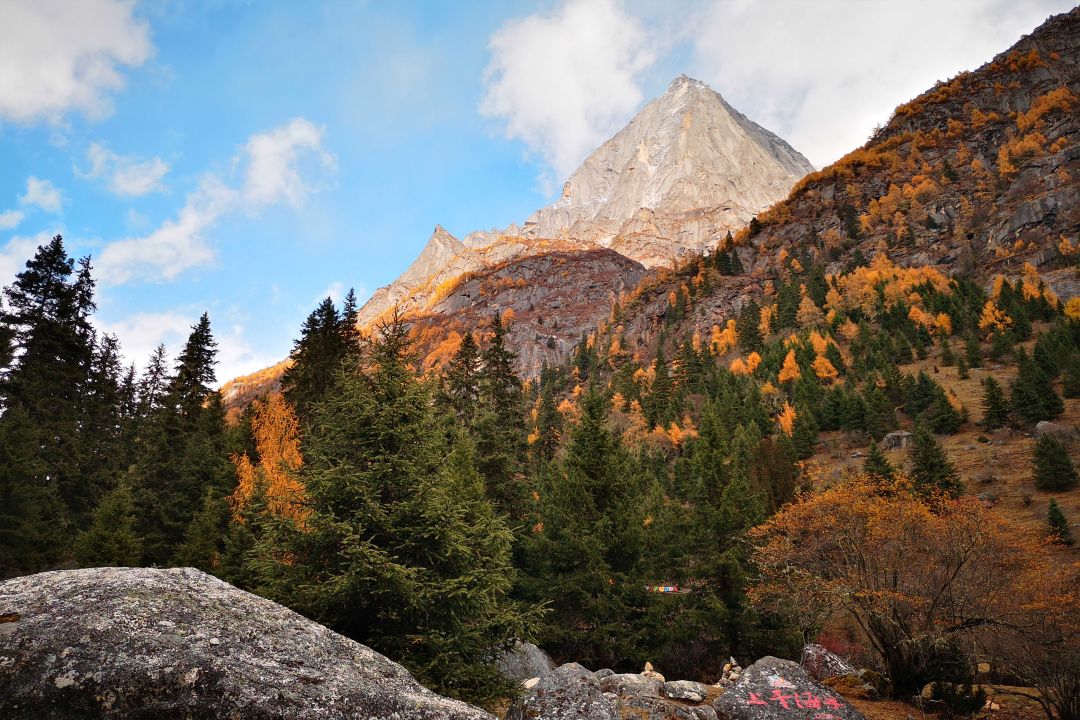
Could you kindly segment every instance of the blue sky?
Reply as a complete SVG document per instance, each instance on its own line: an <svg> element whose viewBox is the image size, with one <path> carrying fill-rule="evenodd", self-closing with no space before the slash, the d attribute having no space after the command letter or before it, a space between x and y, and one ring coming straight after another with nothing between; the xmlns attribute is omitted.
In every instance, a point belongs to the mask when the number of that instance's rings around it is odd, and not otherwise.
<svg viewBox="0 0 1080 720"><path fill-rule="evenodd" d="M92 254L100 275L98 325L118 335L130 358L141 366L157 341L175 349L198 314L208 309L222 349L219 379L257 369L284 357L303 319L321 296L354 286L362 296L396 277L419 252L436 222L456 234L518 222L547 202L576 165L682 71L704 80L750 117L782 135L820 167L863 141L898 103L961 69L971 69L1068 4L1052 0L932 2L671 2L580 0L541 2L285 2L66 0L0 0L0 284L7 284L41 239L62 231L73 254Z"/></svg>

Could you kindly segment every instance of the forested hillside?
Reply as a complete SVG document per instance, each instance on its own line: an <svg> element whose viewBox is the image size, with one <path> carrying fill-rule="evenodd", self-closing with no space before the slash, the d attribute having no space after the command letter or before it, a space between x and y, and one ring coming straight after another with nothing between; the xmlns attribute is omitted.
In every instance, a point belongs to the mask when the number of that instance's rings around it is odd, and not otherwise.
<svg viewBox="0 0 1080 720"><path fill-rule="evenodd" d="M997 681L1037 688L1049 718L1072 720L1080 716L1080 561L1076 423L1080 420L1080 189L1080 10L1056 17L980 70L943 83L905 106L865 146L801 182L787 198L705 253L653 274L611 250L543 254L505 264L446 289L438 313L389 316L368 332L358 330L356 300L321 302L301 328L278 388L239 408L229 426L214 381L215 342L204 314L174 364L159 349L142 373L120 367L116 340L93 331L93 268L68 257L60 237L39 249L4 295L0 343L0 572L9 575L74 564L193 565L288 606L403 663L427 685L456 696L487 702L512 691L493 669L496 653L518 638L534 639L558 660L628 671L649 660L674 677L716 679L729 658L792 657L812 638L883 674L882 693L907 702L929 684L947 711L966 715L983 705L974 683L981 662ZM523 378L521 356L542 368ZM563 363L535 347L569 352Z"/></svg>

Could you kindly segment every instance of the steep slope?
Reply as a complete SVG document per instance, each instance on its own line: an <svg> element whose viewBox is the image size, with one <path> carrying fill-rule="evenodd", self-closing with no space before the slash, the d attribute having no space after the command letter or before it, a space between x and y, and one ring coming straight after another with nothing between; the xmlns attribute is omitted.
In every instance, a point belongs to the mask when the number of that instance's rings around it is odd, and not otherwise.
<svg viewBox="0 0 1080 720"><path fill-rule="evenodd" d="M744 275L720 278L679 325L684 334L732 319L749 297L759 295L764 281L785 276L788 258L799 257L822 263L830 274L884 249L896 264L912 267L933 266L947 273L967 274L986 284L997 274L1020 275L1026 262L1034 266L1054 291L1064 299L1080 294L1077 266L1080 229L1080 8L1054 18L976 71L961 74L899 107L890 122L861 148L797 183L789 198L759 215L754 228L735 235ZM652 343L667 324L669 294L687 282L685 277L654 275L626 313L625 330L633 342Z"/></svg>

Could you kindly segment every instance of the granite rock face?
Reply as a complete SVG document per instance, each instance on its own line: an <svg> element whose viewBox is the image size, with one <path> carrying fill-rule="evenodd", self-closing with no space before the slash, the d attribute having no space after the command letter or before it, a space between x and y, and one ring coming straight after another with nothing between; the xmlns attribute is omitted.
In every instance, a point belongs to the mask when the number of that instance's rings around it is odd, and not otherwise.
<svg viewBox="0 0 1080 720"><path fill-rule="evenodd" d="M544 677L555 669L556 664L542 649L532 643L519 641L514 647L503 653L498 662L498 667L503 676L511 680L520 681Z"/></svg>
<svg viewBox="0 0 1080 720"><path fill-rule="evenodd" d="M13 719L88 718L218 718L243 719L296 718L304 720L347 718L490 720L491 715L466 704L444 698L420 686L404 668L374 651L274 603L245 592L195 569L98 568L44 573L0 582L0 717Z"/></svg>
<svg viewBox="0 0 1080 720"><path fill-rule="evenodd" d="M591 672L577 663L567 663L541 679L539 683L512 704L506 715L506 720L532 720L540 718L544 720L618 720L619 716L617 700L605 694Z"/></svg>
<svg viewBox="0 0 1080 720"><path fill-rule="evenodd" d="M732 720L865 720L863 715L844 698L830 689L813 681L798 663L767 656L747 667L739 680L712 704L718 714Z"/></svg>
<svg viewBox="0 0 1080 720"><path fill-rule="evenodd" d="M852 674L856 672L856 668L842 658L820 645L810 644L803 647L801 665L812 679L818 681L828 678Z"/></svg>

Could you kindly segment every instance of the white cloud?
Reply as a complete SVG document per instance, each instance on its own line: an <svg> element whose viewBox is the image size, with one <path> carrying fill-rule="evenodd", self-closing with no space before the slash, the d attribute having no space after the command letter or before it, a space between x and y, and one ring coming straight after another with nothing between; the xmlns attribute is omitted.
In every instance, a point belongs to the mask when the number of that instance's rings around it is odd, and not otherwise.
<svg viewBox="0 0 1080 720"><path fill-rule="evenodd" d="M317 303L328 297L336 304L340 304L345 296L344 284L340 281L335 281L328 286L324 292L320 294L317 298L313 300L313 303Z"/></svg>
<svg viewBox="0 0 1080 720"><path fill-rule="evenodd" d="M49 180L42 180L32 176L27 179L27 191L17 199L22 206L34 206L42 210L53 213L59 212L62 205L62 196L60 190L53 185Z"/></svg>
<svg viewBox="0 0 1080 720"><path fill-rule="evenodd" d="M144 368L155 348L160 344L165 344L170 358L174 359L190 333L191 327L198 319L198 314L192 315L175 312L164 312L160 313L137 313L125 319L112 323L96 323L101 332L115 335L119 340L122 353L128 363L134 363L140 371Z"/></svg>
<svg viewBox="0 0 1080 720"><path fill-rule="evenodd" d="M178 356L201 312L174 310L154 313L138 313L112 323L98 323L99 331L117 336L120 343L122 353L127 363L134 363L137 369L142 370L154 349L161 343L165 346L171 364ZM229 379L250 373L273 364L281 359L255 350L245 336L245 327L240 324L230 325L224 331L215 325L211 317L211 325L218 348L216 375L219 385Z"/></svg>
<svg viewBox="0 0 1080 720"><path fill-rule="evenodd" d="M304 178L305 170L323 171L333 169L336 164L335 158L322 148L323 130L304 118L295 118L286 124L267 132L251 136L245 146L244 155L247 164L243 192L244 199L254 209L278 202L285 201L295 207L299 206L313 189Z"/></svg>
<svg viewBox="0 0 1080 720"><path fill-rule="evenodd" d="M0 230L7 230L12 229L19 225L24 217L24 213L16 210L11 210L0 213Z"/></svg>
<svg viewBox="0 0 1080 720"><path fill-rule="evenodd" d="M708 83L748 116L784 137L820 168L863 143L877 124L885 124L896 106L963 69L974 69L1036 27L1050 14L1068 10L1073 0L1039 0L1021 3L1010 0L909 0L905 2L851 2L847 0L819 0L815 2L713 2L691 30L694 46L693 74Z"/></svg>
<svg viewBox="0 0 1080 720"><path fill-rule="evenodd" d="M334 157L322 148L322 130L301 117L277 129L250 137L234 164L239 167L244 182L234 188L212 173L203 175L197 190L188 194L185 204L176 216L148 234L120 240L107 245L97 259L98 277L104 285L117 285L135 280L156 282L173 280L187 270L212 263L217 255L205 234L227 213L239 211L254 213L270 205L285 201L297 208L315 187L308 178L314 166L326 171L335 167Z"/></svg>
<svg viewBox="0 0 1080 720"><path fill-rule="evenodd" d="M7 286L15 279L16 274L23 270L27 261L32 258L38 247L48 243L56 232L42 232L32 236L16 236L10 239L0 250L0 288Z"/></svg>
<svg viewBox="0 0 1080 720"><path fill-rule="evenodd" d="M110 111L110 94L123 88L122 67L138 67L150 57L152 49L148 25L134 17L135 2L128 0L4 0L0 5L0 119L26 124L41 121L60 123L67 112L78 111L92 118L101 117Z"/></svg>
<svg viewBox="0 0 1080 720"><path fill-rule="evenodd" d="M165 189L161 182L171 167L159 157L143 159L133 155L121 155L113 152L100 143L92 143L87 150L87 158L90 163L89 169L84 171L76 167L74 172L81 177L93 179L104 178L110 190L117 195L134 197Z"/></svg>
<svg viewBox="0 0 1080 720"><path fill-rule="evenodd" d="M614 0L568 0L550 15L536 14L506 23L490 37L492 58L485 74L486 93L479 110L483 115L504 121L506 136L522 140L530 152L542 159L556 176L545 175L545 184L565 179L587 155L624 124L643 99L639 77L656 59L641 23L630 15Z"/></svg>

